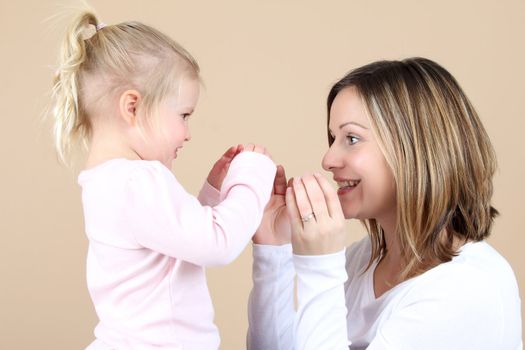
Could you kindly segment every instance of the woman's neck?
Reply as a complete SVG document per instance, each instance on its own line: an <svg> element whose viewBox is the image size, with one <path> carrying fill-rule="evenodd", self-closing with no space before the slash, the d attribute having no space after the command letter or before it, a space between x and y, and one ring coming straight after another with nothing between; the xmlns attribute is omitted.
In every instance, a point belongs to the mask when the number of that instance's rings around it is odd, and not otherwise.
<svg viewBox="0 0 525 350"><path fill-rule="evenodd" d="M374 291L377 298L386 292L405 280L401 274L407 265L401 249L398 232L396 230L395 220L386 220L383 218L379 223L383 229L386 249L374 271ZM452 243L452 249L457 252L467 241L454 235ZM429 268L439 265L441 263L436 257L428 262Z"/></svg>
<svg viewBox="0 0 525 350"><path fill-rule="evenodd" d="M381 257L374 271L374 292L377 299L379 297L402 281L401 276L402 272L405 267L397 233L396 232L396 220L394 215L391 216L378 221L383 230L385 243L385 251Z"/></svg>

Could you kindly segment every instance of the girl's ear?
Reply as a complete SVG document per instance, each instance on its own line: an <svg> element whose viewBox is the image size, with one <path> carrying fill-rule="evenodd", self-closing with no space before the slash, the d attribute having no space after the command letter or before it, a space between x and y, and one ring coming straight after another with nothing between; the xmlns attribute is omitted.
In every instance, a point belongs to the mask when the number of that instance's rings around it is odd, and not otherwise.
<svg viewBox="0 0 525 350"><path fill-rule="evenodd" d="M120 115L125 122L130 126L135 126L137 122L137 111L138 105L141 99L141 96L139 92L135 90L127 90L123 92L119 100L119 109Z"/></svg>

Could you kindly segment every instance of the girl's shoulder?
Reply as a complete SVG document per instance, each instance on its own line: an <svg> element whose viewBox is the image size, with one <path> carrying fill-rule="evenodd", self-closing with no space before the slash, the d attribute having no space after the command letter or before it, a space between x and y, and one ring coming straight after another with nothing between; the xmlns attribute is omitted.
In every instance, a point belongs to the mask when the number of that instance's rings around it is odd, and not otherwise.
<svg viewBox="0 0 525 350"><path fill-rule="evenodd" d="M138 177L145 174L156 177L174 177L170 170L161 163L157 161L139 160L133 160L122 158L116 158L104 162L94 167L81 171L78 177L78 182L81 185L94 181L117 181L121 183L124 183L131 179Z"/></svg>

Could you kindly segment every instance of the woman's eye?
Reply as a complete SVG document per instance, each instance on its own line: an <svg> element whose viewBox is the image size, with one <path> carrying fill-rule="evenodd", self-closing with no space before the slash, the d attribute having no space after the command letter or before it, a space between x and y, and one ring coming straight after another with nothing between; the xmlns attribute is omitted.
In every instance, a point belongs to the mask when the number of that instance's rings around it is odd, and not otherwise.
<svg viewBox="0 0 525 350"><path fill-rule="evenodd" d="M349 135L348 134L347 139L349 145L353 145L359 141L359 138L355 136L351 135Z"/></svg>

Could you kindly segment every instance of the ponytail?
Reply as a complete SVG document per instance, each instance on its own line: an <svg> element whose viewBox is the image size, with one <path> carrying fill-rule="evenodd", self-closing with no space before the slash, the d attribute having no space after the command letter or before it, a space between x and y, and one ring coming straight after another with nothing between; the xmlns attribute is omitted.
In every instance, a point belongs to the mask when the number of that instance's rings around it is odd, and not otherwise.
<svg viewBox="0 0 525 350"><path fill-rule="evenodd" d="M65 162L71 150L71 145L76 141L80 139L85 141L91 131L91 126L79 100L80 85L79 82L81 66L85 63L88 56L86 50L86 42L92 35L96 34L98 22L96 17L92 12L84 11L77 16L70 26L60 48L59 65L54 77L52 94L54 101L53 115L54 119L54 130L55 146L61 161Z"/></svg>

